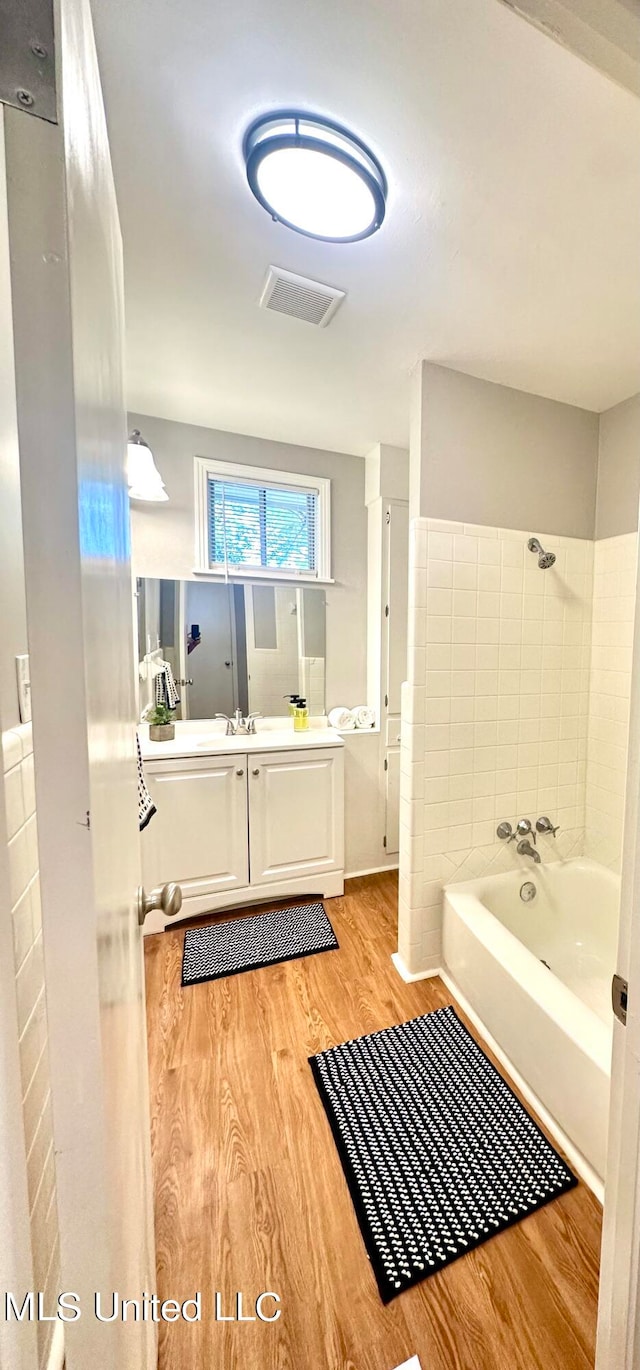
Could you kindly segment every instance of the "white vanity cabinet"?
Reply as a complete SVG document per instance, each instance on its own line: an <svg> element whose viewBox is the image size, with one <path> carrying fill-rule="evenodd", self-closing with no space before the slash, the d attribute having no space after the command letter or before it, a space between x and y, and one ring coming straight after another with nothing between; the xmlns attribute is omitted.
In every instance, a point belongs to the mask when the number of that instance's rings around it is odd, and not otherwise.
<svg viewBox="0 0 640 1370"><path fill-rule="evenodd" d="M312 875L317 876L342 870L344 865L343 754L337 748L318 749L306 751L265 753L249 757L249 821L250 877L253 886Z"/></svg>
<svg viewBox="0 0 640 1370"><path fill-rule="evenodd" d="M225 749L224 753L189 756L145 755L146 781L157 811L142 835L143 877L146 890L173 880L182 885L184 917L265 900L304 895L336 896L344 890L344 794L343 749L340 738L326 746L293 744L272 748L259 736L234 740L248 750ZM146 918L144 932L160 931L169 920L159 911Z"/></svg>
<svg viewBox="0 0 640 1370"><path fill-rule="evenodd" d="M190 907L193 900L245 887L249 882L247 835L247 756L241 754L227 757L216 756L185 758L147 763L147 785L157 811L143 834L143 880L147 889L174 880L182 886L184 906Z"/></svg>

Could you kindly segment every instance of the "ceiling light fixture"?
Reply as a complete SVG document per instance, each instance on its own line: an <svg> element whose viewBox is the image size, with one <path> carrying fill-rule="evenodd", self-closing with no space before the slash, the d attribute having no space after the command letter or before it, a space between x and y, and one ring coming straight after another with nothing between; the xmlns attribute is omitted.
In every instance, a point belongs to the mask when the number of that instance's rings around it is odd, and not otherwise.
<svg viewBox="0 0 640 1370"><path fill-rule="evenodd" d="M244 152L248 182L254 195L274 220L306 236L330 242L355 242L370 236L379 229L385 216L387 185L382 167L367 146L346 129L326 118L294 111L280 111L260 118L249 127L244 140Z"/></svg>
<svg viewBox="0 0 640 1370"><path fill-rule="evenodd" d="M130 499L151 502L163 502L169 499L160 473L157 468L149 444L142 438L140 430L134 429L129 436L127 448L127 468L129 492Z"/></svg>

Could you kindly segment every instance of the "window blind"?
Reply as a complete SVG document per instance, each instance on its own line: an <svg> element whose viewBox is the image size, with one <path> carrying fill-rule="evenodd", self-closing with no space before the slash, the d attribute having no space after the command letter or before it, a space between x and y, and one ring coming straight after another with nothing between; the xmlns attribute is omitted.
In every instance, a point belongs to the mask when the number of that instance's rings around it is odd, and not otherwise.
<svg viewBox="0 0 640 1370"><path fill-rule="evenodd" d="M237 567L311 573L317 573L317 491L298 488L221 479L209 476L207 482L209 561L211 566L229 565Z"/></svg>

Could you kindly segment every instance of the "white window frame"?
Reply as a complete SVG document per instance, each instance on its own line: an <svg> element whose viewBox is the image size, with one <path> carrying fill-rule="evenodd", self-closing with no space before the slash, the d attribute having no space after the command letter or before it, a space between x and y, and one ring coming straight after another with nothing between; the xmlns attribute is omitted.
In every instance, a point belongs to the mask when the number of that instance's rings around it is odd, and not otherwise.
<svg viewBox="0 0 640 1370"><path fill-rule="evenodd" d="M219 579L264 580L321 583L331 583L331 482L329 478L196 457L194 461L195 483L196 565L193 573ZM312 572L283 568L249 568L230 564L211 566L209 562L208 479L232 480L264 486L279 486L284 489L301 489L317 494L316 515L316 571Z"/></svg>

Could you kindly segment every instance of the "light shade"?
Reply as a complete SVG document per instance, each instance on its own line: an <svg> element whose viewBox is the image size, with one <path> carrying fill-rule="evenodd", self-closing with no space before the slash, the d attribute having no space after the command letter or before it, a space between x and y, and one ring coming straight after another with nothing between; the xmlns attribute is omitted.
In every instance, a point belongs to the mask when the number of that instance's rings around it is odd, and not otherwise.
<svg viewBox="0 0 640 1370"><path fill-rule="evenodd" d="M369 149L349 131L327 119L294 111L281 111L260 118L252 124L245 136L244 151L248 181L254 195L274 220L307 236L333 242L354 242L370 236L381 226L385 214L387 187L382 167Z"/></svg>
<svg viewBox="0 0 640 1370"><path fill-rule="evenodd" d="M152 502L164 502L169 498L160 474L156 466L151 450L138 429L134 429L129 437L127 449L127 466L129 493L130 499Z"/></svg>

